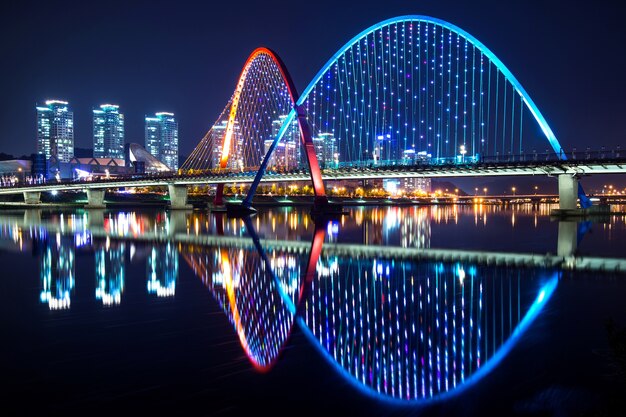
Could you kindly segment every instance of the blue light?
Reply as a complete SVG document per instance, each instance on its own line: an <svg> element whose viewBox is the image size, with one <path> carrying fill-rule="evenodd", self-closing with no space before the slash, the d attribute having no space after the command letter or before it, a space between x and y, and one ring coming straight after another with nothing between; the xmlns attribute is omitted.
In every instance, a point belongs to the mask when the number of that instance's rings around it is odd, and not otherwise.
<svg viewBox="0 0 626 417"><path fill-rule="evenodd" d="M499 59L493 52L472 35L460 28L444 20L423 15L407 15L392 18L382 21L366 29L352 38L329 59L325 65L321 68L302 93L296 104L301 105L305 103L309 95L319 81L336 63L341 56L368 35L386 26L403 22L423 22L437 24L464 38L472 44L484 54L493 63L515 88L530 111L536 120L550 144L556 153L561 155L562 159L566 159L565 153L561 152L562 148L550 127L538 108L523 87L510 71Z"/></svg>
<svg viewBox="0 0 626 417"><path fill-rule="evenodd" d="M548 279L546 283L541 287L535 300L524 317L519 323L509 338L494 354L490 359L468 378L462 375L460 385L453 381L453 389L435 395L433 391L432 376L430 375L431 382L430 387L430 397L426 397L424 380L425 376L422 372L422 382L421 386L423 398L411 399L389 396L386 389L382 391L380 386L376 387L362 383L358 375L353 375L334 358L329 350L324 349L324 344L316 338L313 332L307 325L305 318L299 316L296 320L302 331L312 344L332 366L342 376L355 388L360 392L376 399L393 404L426 405L449 399L460 394L474 385L491 372L511 351L519 341L522 334L526 332L542 310L556 289L558 282L558 273L553 273ZM431 354L427 354L429 362L433 360ZM422 365L424 365L424 357L421 357ZM453 341L453 349L457 345ZM386 333L382 332L383 339Z"/></svg>
<svg viewBox="0 0 626 417"><path fill-rule="evenodd" d="M545 295L545 290L542 290L538 296L536 302L539 303L543 302Z"/></svg>

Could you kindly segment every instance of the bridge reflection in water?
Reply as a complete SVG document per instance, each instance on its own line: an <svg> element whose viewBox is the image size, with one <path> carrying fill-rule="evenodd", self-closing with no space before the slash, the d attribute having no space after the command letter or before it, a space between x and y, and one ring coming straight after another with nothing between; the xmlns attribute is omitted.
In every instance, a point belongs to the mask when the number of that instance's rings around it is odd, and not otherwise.
<svg viewBox="0 0 626 417"><path fill-rule="evenodd" d="M270 260L271 271L256 250L250 249L219 247L215 248L192 246L182 252L184 258L202 280L222 307L236 331L242 346L254 367L260 371L269 370L279 356L280 350L285 344L294 322L293 306L302 292L300 286L300 266L295 255L272 256Z"/></svg>
<svg viewBox="0 0 626 417"><path fill-rule="evenodd" d="M555 290L562 269L582 264L568 261L573 252L551 257L430 249L430 216L416 216L407 233L420 235L398 240L402 247L340 243L332 222L313 223L299 230L302 240L279 241L276 229L265 223L260 229L252 218L232 220L196 215L155 213L152 217L134 213L102 213L99 219L77 214L54 217L28 212L22 215L3 217L0 229L3 246L12 245L22 251L30 246L40 258L41 287L40 300L52 309L70 308L75 282L74 261L77 251L93 251L95 260L95 298L110 308L123 302L126 259L146 257L146 292L160 296L174 296L179 273L179 253L210 291L233 326L243 350L257 370L269 371L276 362L296 326L344 377L369 396L396 402L427 402L457 394L479 380L499 363L545 306ZM375 234L384 243L394 239L376 230L393 228L394 212L383 218L374 211L362 237L366 243ZM571 242L577 228L566 225L558 228ZM283 223L292 221L288 214Z"/></svg>
<svg viewBox="0 0 626 417"><path fill-rule="evenodd" d="M462 386L480 378L500 360L545 304L556 287L558 273L548 271L526 270L490 266L484 267L461 263L393 261L384 259L360 260L331 258L322 260L318 266L327 274L314 282L300 322L306 326L305 330L340 370L367 393L398 400L420 400L437 398L456 391Z"/></svg>
<svg viewBox="0 0 626 417"><path fill-rule="evenodd" d="M503 267L454 262L396 260L382 257L372 259L344 256L319 256L315 264L314 279L307 282L307 266L311 261L311 253L274 249L266 253L251 245L247 248L203 247L193 245L183 250L183 257L219 301L237 332L244 350L256 368L266 371L278 358L295 323L339 372L365 393L391 401L420 401L439 398L458 392L483 376L501 360L548 301L558 283L558 272L554 270Z"/></svg>

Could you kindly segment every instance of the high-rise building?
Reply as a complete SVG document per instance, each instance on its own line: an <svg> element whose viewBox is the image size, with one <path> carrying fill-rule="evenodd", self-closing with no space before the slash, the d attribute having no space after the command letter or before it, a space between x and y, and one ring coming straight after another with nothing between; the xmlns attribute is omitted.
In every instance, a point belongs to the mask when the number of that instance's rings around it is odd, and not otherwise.
<svg viewBox="0 0 626 417"><path fill-rule="evenodd" d="M168 242L165 246L153 246L151 253L147 260L147 264L148 268L147 273L148 280L147 287L149 293L155 294L159 297L170 297L175 295L176 283L179 274L178 253L177 247Z"/></svg>
<svg viewBox="0 0 626 417"><path fill-rule="evenodd" d="M69 162L74 153L74 133L73 112L68 109L68 102L57 100L47 100L44 106L36 106L37 114L37 153L46 155L46 160L53 156L60 162Z"/></svg>
<svg viewBox="0 0 626 417"><path fill-rule="evenodd" d="M289 170L299 168L302 164L302 159L300 131L297 119L294 119L286 130L279 144L284 142L285 159L282 164L285 169ZM287 116L288 115L281 115L278 120L272 120L272 136L269 143L277 136ZM275 159L276 163L280 165L279 159ZM269 147L266 145L266 153Z"/></svg>
<svg viewBox="0 0 626 417"><path fill-rule="evenodd" d="M319 165L323 168L326 167L338 167L339 161L339 155L336 143L336 139L332 133L321 133L312 139Z"/></svg>
<svg viewBox="0 0 626 417"><path fill-rule="evenodd" d="M298 166L298 143L293 141L285 141L287 142L280 141L277 145L268 163L267 169L274 169L278 171L290 171L296 169ZM269 139L264 142L265 155L268 152L274 139Z"/></svg>
<svg viewBox="0 0 626 417"><path fill-rule="evenodd" d="M56 240L48 239L45 241L41 258L40 271L41 286L40 301L45 304L51 309L66 309L70 308L71 300L71 296L74 292L75 284L75 246L72 236L62 235L64 236L58 236Z"/></svg>
<svg viewBox="0 0 626 417"><path fill-rule="evenodd" d="M212 138L212 147L210 155L210 167L215 169L220 167L220 163L222 152L222 148L224 136L227 128L227 120L223 120L218 124L214 125L211 132Z"/></svg>
<svg viewBox="0 0 626 417"><path fill-rule="evenodd" d="M96 285L95 298L101 300L104 305L120 304L122 294L124 290L125 282L125 243L118 241L97 250L95 254L95 267Z"/></svg>
<svg viewBox="0 0 626 417"><path fill-rule="evenodd" d="M238 121L235 120L233 126L233 131L228 152L228 159L225 168L231 170L243 170L245 166L244 155L243 135L241 135ZM212 147L210 151L210 167L216 169L220 168L220 163L222 155L224 139L227 130L228 122L227 119L213 125L211 132L212 138Z"/></svg>
<svg viewBox="0 0 626 417"><path fill-rule="evenodd" d="M124 158L124 115L120 113L118 105L104 104L98 108L93 110L93 156L97 158Z"/></svg>
<svg viewBox="0 0 626 417"><path fill-rule="evenodd" d="M178 170L178 124L173 113L161 112L155 114L155 117L145 117L145 148L150 153L173 170Z"/></svg>

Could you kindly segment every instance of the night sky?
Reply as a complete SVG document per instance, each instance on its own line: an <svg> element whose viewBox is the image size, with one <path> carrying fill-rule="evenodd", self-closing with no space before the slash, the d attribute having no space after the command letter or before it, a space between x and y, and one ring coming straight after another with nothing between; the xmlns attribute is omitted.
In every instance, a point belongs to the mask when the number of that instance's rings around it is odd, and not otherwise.
<svg viewBox="0 0 626 417"><path fill-rule="evenodd" d="M250 52L260 45L277 51L289 69L299 91L303 89L327 60L354 35L379 21L399 15L420 14L441 18L463 28L489 47L515 75L541 110L565 149L625 146L626 130L626 14L617 2L590 2L582 8L576 2L430 1L253 1L111 1L102 2L53 2L11 1L0 14L2 61L1 89L2 93L0 151L18 155L34 153L36 145L36 104L51 98L68 100L74 112L76 147L92 148L92 108L103 103L119 104L126 118L126 141L144 143L144 116L159 111L175 112L179 122L180 155L188 155L219 115L233 91L241 68Z"/></svg>

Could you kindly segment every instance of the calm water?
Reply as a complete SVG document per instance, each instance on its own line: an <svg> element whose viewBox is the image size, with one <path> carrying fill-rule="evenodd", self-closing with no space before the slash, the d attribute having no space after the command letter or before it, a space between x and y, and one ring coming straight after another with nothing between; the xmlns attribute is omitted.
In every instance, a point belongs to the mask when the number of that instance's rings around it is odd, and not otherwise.
<svg viewBox="0 0 626 417"><path fill-rule="evenodd" d="M602 268L626 260L626 215L576 224L550 220L549 207L505 209L490 206L462 207L357 207L339 221L314 223L303 208L267 209L244 221L206 212L5 210L0 215L0 283L2 399L4 408L58 415L130 414L153 415L291 415L307 412L311 415L589 416L626 415L626 273L561 269L557 260L585 260Z"/></svg>

